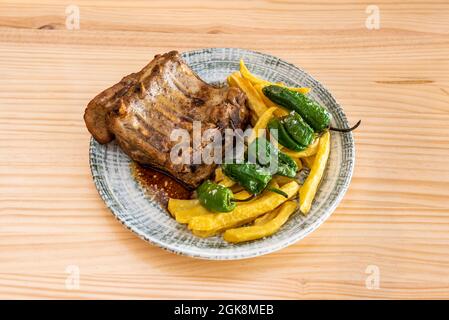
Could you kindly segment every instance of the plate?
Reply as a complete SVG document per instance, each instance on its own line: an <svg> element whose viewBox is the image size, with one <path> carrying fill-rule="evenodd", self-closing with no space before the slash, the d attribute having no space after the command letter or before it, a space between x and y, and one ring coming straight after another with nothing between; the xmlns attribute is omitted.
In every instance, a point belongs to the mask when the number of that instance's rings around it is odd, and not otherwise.
<svg viewBox="0 0 449 320"><path fill-rule="evenodd" d="M297 212L291 216L287 223L274 235L262 239L240 244L231 244L224 241L221 236L202 238L193 235L185 226L178 223L140 185L133 177L130 166L131 161L115 142L102 145L92 138L90 145L90 164L94 182L100 195L117 219L124 225L143 239L162 248L175 253L197 258L221 260L250 258L270 253L288 246L305 237L317 228L332 214L344 195L349 185L354 167L355 151L352 133L332 133L331 138L331 151L326 171L309 214L304 216ZM242 57L250 71L261 78L274 82L283 82L289 86L304 86L312 88L309 95L321 103L332 115L332 125L338 127L349 127L342 109L326 88L306 72L297 67L274 56L247 50L232 48L209 48L182 53L182 57L199 76L207 82L215 84L223 83L229 74L239 69L239 61Z"/></svg>

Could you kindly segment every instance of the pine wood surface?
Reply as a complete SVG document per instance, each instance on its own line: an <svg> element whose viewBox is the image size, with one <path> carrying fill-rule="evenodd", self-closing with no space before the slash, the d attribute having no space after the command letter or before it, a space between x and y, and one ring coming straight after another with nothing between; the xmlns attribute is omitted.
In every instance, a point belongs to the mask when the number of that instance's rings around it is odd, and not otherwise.
<svg viewBox="0 0 449 320"><path fill-rule="evenodd" d="M80 8L80 30L67 30L65 24L67 2L52 0L1 0L0 9L0 298L245 298L305 299L312 298L449 298L449 3L445 1L376 1L372 3L357 1L125 1L77 0L73 2ZM349 191L330 219L304 240L276 253L244 261L203 261L175 255L145 243L115 220L98 195L91 178L88 160L89 134L84 125L82 115L87 102L101 90L115 83L124 75L138 70L156 54L172 50L184 51L204 47L240 47L276 55L307 70L330 90L343 107L351 122L362 119L362 124L356 133L356 167ZM365 28L366 8L370 3L380 7L381 20L379 31ZM80 271L80 289L66 288L67 266L78 266ZM380 287L376 290L365 284L372 265L380 270Z"/></svg>

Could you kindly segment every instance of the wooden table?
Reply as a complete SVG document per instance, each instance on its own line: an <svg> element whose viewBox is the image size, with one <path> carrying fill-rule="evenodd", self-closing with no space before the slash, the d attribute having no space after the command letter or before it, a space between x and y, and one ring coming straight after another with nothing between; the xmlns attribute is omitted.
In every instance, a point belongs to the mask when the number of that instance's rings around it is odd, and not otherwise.
<svg viewBox="0 0 449 320"><path fill-rule="evenodd" d="M398 1L378 0L373 3L350 0L339 3L327 1L122 1L74 0L80 11L80 29L66 30L66 7L69 2L52 0L2 0L0 7L0 298L354 298L449 298L449 3L445 1ZM304 68L328 87L344 108L352 123L361 117L363 124L355 134L357 154L355 173L348 193L330 219L304 240L274 254L242 261L203 261L175 255L145 243L115 220L98 195L91 178L88 162L89 136L82 118L85 106L94 95L129 73L138 70L156 54L175 49L182 51L204 47L241 47L273 54ZM380 29L367 29L366 20L372 12L368 4L377 5L380 12ZM74 278L79 270L79 286Z"/></svg>

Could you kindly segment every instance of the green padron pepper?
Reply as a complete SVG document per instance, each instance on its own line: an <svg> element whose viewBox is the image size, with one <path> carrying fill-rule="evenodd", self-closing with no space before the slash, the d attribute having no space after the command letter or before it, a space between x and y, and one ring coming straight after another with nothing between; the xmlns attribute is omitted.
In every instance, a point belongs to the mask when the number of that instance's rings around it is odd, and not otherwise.
<svg viewBox="0 0 449 320"><path fill-rule="evenodd" d="M211 211L216 212L228 212L233 210L236 206L236 204L233 200L234 198L233 193L230 189L223 186L215 183L209 180L207 180L199 186L197 190L198 198L201 204L206 208Z"/></svg>
<svg viewBox="0 0 449 320"><path fill-rule="evenodd" d="M263 191L271 180L272 176L271 172L266 168L259 165L255 163L230 163L228 164L223 164L222 168L226 176L237 182L247 191L252 194L258 194Z"/></svg>
<svg viewBox="0 0 449 320"><path fill-rule="evenodd" d="M280 119L274 118L269 122L268 127L271 131L276 128L277 132L277 138L279 143L284 146L291 150L297 151L301 151L305 149L313 140L315 135L313 130L301 117L298 113L292 111L290 114Z"/></svg>
<svg viewBox="0 0 449 320"><path fill-rule="evenodd" d="M306 95L299 92L293 91L285 87L274 85L264 86L262 90L264 95L277 104L290 110L296 111L315 132L319 133L329 128L329 130L340 132L349 132L354 130L361 124L361 119L353 126L349 128L337 128L330 126L331 115L326 109L317 102L310 98Z"/></svg>
<svg viewBox="0 0 449 320"><path fill-rule="evenodd" d="M247 157L250 161L256 161L260 166L268 167L273 174L275 174L290 177L292 178L296 176L297 169L297 165L295 161L289 156L278 150L272 143L262 137L257 139L250 144L248 148Z"/></svg>
<svg viewBox="0 0 449 320"><path fill-rule="evenodd" d="M267 126L271 133L273 130L277 130L277 139L280 144L286 147L291 150L296 151L301 151L305 149L306 147L301 144L298 143L290 136L281 122L279 118L274 118L269 121L268 126Z"/></svg>
<svg viewBox="0 0 449 320"><path fill-rule="evenodd" d="M314 132L312 128L307 124L299 114L293 111L288 115L281 119L281 123L284 127L289 135L298 143L306 148L313 141L314 137Z"/></svg>
<svg viewBox="0 0 449 320"><path fill-rule="evenodd" d="M279 152L279 161L277 174L279 175L288 177L293 178L295 177L298 169L297 166L296 162L289 156L288 155L281 152Z"/></svg>
<svg viewBox="0 0 449 320"><path fill-rule="evenodd" d="M272 101L290 110L296 111L313 129L316 132L320 132L329 127L331 116L328 111L319 104L307 96L301 93L290 90L287 88L275 85L271 85L263 88L263 93Z"/></svg>

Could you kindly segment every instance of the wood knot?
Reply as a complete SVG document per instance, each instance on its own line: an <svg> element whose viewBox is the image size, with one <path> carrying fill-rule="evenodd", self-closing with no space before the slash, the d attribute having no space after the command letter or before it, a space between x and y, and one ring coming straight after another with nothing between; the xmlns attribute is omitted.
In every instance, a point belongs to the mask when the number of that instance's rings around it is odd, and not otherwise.
<svg viewBox="0 0 449 320"><path fill-rule="evenodd" d="M46 24L44 25L43 25L37 28L40 30L53 30L57 28L52 24Z"/></svg>

